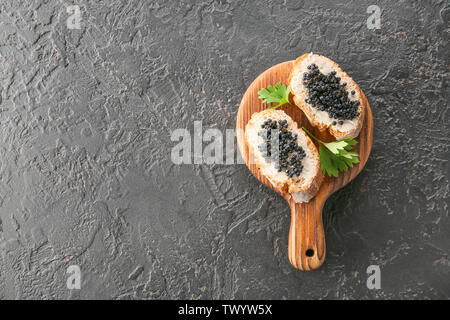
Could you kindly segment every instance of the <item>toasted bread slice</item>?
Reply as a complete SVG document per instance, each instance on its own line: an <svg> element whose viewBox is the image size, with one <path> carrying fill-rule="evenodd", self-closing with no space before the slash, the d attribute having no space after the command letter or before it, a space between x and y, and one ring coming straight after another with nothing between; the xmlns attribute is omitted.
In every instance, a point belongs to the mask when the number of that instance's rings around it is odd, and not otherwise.
<svg viewBox="0 0 450 320"><path fill-rule="evenodd" d="M303 130L298 128L297 123L292 120L286 113L280 110L267 109L261 112L253 114L245 129L245 141L248 147L253 160L261 172L272 184L277 189L281 191L286 191L293 196L295 202L307 202L314 197L318 190L323 179L323 175L320 168L319 155L316 147L309 137ZM285 120L287 124L286 130L290 131L293 135L297 135L296 139L291 140L304 150L304 157L301 161L302 169L299 175L289 176L285 170L279 171L276 167L278 159L266 159L260 149L260 146L264 145L265 141L260 133L263 129L264 122L269 119L273 121Z"/></svg>
<svg viewBox="0 0 450 320"><path fill-rule="evenodd" d="M293 102L304 112L311 124L318 128L322 131L326 130L337 139L349 137L353 138L359 135L362 125L366 108L365 100L359 86L334 62L328 58L311 53L307 53L296 59L288 81L293 97ZM340 79L340 84L346 83L345 90L348 95L348 99L356 104L359 102L357 109L357 116L351 119L344 119L332 118L327 111L320 110L306 101L310 98L308 89L304 83L304 74L309 72L308 66L314 64L316 65L321 73L328 76L333 70ZM333 102L328 102L328 104L333 104Z"/></svg>

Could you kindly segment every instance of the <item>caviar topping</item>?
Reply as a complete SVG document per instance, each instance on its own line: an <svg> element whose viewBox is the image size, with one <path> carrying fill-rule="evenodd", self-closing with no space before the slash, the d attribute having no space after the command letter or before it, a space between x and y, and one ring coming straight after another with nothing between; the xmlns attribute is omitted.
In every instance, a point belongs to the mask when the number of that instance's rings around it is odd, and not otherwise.
<svg viewBox="0 0 450 320"><path fill-rule="evenodd" d="M263 138L263 143L258 148L268 164L271 161L275 162L275 167L279 173L280 172L284 171L289 178L300 176L303 169L302 160L305 158L306 154L303 148L298 145L297 141L298 135L291 132L288 128L287 120L277 120L268 119L261 125L261 129L258 134ZM279 148L277 148L275 144L278 144Z"/></svg>
<svg viewBox="0 0 450 320"><path fill-rule="evenodd" d="M346 89L347 83L340 83L341 78L336 76L336 72L332 71L328 75L322 74L316 64L311 64L306 68L310 71L303 73L303 82L308 91L308 98L304 100L318 110L327 112L330 118L340 120L338 124L342 125L344 120L351 120L355 118L360 114L358 108L360 101L349 100L349 94ZM351 95L354 95L355 91L351 91Z"/></svg>

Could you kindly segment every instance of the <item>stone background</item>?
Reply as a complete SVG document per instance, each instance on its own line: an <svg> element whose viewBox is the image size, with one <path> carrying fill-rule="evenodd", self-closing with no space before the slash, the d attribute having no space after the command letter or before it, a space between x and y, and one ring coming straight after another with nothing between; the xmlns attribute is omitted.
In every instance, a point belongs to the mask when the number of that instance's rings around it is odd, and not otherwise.
<svg viewBox="0 0 450 320"><path fill-rule="evenodd" d="M0 7L0 299L129 299L374 299L450 298L449 142L449 27L450 7L448 1L223 1L146 1L142 0L66 1L1 0ZM323 54L338 62L360 85L372 106L375 124L373 151L365 169L353 183L330 197L324 209L328 256L321 270L305 273L292 268L287 259L287 241L290 211L283 198L258 183L244 165L175 165L170 161L171 131L180 127L192 130L194 121L203 120L203 128L234 129L237 108L245 89L257 75L273 65L310 51ZM366 289L366 267L379 264L382 273L381 290ZM67 267L76 264L82 268L81 290L66 289ZM82 19L80 30L67 29L67 6L72 4L80 4ZM382 10L380 30L369 30L366 25L368 5L377 4Z"/></svg>

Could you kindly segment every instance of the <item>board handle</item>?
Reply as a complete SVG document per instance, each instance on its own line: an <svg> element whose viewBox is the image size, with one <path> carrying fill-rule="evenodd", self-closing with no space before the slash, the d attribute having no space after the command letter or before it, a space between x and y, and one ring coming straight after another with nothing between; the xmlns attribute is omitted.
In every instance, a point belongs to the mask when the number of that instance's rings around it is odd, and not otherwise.
<svg viewBox="0 0 450 320"><path fill-rule="evenodd" d="M314 198L309 203L295 203L292 198L289 202L291 209L291 221L288 244L288 248L289 260L294 267L303 271L309 271L319 268L324 262L326 250L325 238L322 219L322 210L324 202Z"/></svg>

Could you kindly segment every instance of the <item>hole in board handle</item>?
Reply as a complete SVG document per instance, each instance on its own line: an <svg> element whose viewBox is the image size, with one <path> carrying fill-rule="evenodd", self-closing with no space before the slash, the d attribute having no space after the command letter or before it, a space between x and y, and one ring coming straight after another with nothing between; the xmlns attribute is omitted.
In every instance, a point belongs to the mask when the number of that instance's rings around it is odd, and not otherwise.
<svg viewBox="0 0 450 320"><path fill-rule="evenodd" d="M314 250L310 249L307 249L305 253L306 255L306 256L310 257L314 256Z"/></svg>

